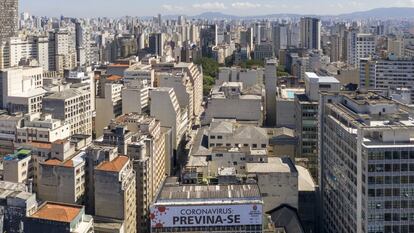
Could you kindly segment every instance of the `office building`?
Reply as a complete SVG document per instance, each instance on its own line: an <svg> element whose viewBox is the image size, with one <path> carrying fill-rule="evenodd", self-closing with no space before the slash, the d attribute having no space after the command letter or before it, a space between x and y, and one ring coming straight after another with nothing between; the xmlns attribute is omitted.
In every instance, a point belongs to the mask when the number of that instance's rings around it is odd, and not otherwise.
<svg viewBox="0 0 414 233"><path fill-rule="evenodd" d="M169 127L172 131L172 141L174 150L178 148L189 128L189 117L187 111L181 109L176 95L173 88L164 87L160 87L150 91L151 104L150 107L150 115L156 119L160 121L162 127Z"/></svg>
<svg viewBox="0 0 414 233"><path fill-rule="evenodd" d="M319 112L319 134L320 182L322 209L322 225L324 232L409 232L413 230L412 221L413 204L412 202L413 178L412 174L414 153L412 139L414 130L413 121L411 117L412 110L407 106L370 92L352 92L330 93L322 93Z"/></svg>
<svg viewBox="0 0 414 233"><path fill-rule="evenodd" d="M360 81L360 86L367 89L372 90L395 90L399 88L406 88L410 90L410 96L409 100L412 104L414 100L414 92L411 90L414 90L414 59L407 59L399 58L394 56L390 56L386 59L362 59L360 65L359 73Z"/></svg>
<svg viewBox="0 0 414 233"><path fill-rule="evenodd" d="M164 38L163 33L153 33L155 34L151 34L149 38L149 52L154 55L163 56L164 54Z"/></svg>
<svg viewBox="0 0 414 233"><path fill-rule="evenodd" d="M321 20L316 18L305 17L300 19L300 26L301 44L303 48L310 49L320 50L321 48Z"/></svg>
<svg viewBox="0 0 414 233"><path fill-rule="evenodd" d="M359 33L355 30L351 30L351 31L347 33L347 61L348 65L358 68L360 65L360 60L364 58L368 58L370 56L375 55L376 49L376 38L375 36L371 34L367 34Z"/></svg>
<svg viewBox="0 0 414 233"><path fill-rule="evenodd" d="M51 114L53 118L58 119L70 124L71 131L71 135L77 134L81 134L92 135L92 116L91 99L91 95L88 91L72 89L68 89L61 92L54 93L48 96L43 99L43 112L46 113Z"/></svg>
<svg viewBox="0 0 414 233"><path fill-rule="evenodd" d="M318 128L320 127L318 124L318 108L319 96L321 91L336 92L340 91L340 83L336 78L327 76L319 76L314 73L308 72L305 77L305 93L301 94L295 95L295 113L296 135L298 138L298 145L296 159L302 161L310 172L315 181L318 181Z"/></svg>

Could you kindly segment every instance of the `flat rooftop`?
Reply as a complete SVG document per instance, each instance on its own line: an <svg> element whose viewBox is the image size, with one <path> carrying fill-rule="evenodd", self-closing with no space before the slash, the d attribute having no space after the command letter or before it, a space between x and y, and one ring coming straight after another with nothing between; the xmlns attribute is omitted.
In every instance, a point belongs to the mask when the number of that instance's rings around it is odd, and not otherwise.
<svg viewBox="0 0 414 233"><path fill-rule="evenodd" d="M162 188L156 200L155 204L172 205L204 204L225 203L251 203L252 201L261 202L261 195L258 186L255 184L233 185L181 185L177 183L167 183L167 181Z"/></svg>
<svg viewBox="0 0 414 233"><path fill-rule="evenodd" d="M246 163L246 169L247 173L295 173L299 172L297 170L290 159L288 158L269 157L267 163Z"/></svg>
<svg viewBox="0 0 414 233"><path fill-rule="evenodd" d="M69 223L71 222L80 214L83 207L82 206L67 204L59 203L47 202L41 206L34 214L30 216L30 218L34 218L52 221Z"/></svg>

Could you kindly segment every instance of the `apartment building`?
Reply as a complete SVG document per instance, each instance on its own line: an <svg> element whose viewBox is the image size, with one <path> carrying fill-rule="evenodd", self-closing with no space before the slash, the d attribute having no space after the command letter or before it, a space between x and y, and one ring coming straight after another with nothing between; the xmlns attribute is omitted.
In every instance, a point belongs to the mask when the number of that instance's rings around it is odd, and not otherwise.
<svg viewBox="0 0 414 233"><path fill-rule="evenodd" d="M15 152L17 153L7 155L3 159L3 180L5 181L17 183L22 183L29 184L29 179L33 178L33 166L31 156L31 150L27 150L21 149Z"/></svg>
<svg viewBox="0 0 414 233"><path fill-rule="evenodd" d="M95 215L101 217L116 219L124 221L124 226L125 232L132 233L137 232L136 225L136 197L135 190L136 186L135 173L132 167L132 164L128 157L120 155L111 161L105 161L103 162L95 168L95 176L94 180L95 186ZM110 205L107 203L113 203Z"/></svg>
<svg viewBox="0 0 414 233"><path fill-rule="evenodd" d="M74 147L70 145L70 141L58 141L52 145L52 152L49 159L47 159L43 162L39 160L39 165L37 186L39 199L44 200L68 203L77 204L81 204L84 202L86 189L85 186L85 152L83 151L79 152L75 151Z"/></svg>

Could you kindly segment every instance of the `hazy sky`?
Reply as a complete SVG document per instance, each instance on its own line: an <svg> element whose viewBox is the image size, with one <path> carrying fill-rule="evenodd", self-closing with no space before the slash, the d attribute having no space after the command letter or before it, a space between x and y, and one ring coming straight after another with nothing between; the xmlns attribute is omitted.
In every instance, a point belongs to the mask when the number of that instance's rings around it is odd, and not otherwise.
<svg viewBox="0 0 414 233"><path fill-rule="evenodd" d="M332 14L345 13L383 7L414 7L414 0L220 0L222 1L210 0L205 1L199 0L20 0L21 10L39 16L57 16L62 14L66 16L73 16L88 17L101 16L118 17L127 15L134 16L150 16L158 13L165 14L177 14L194 15L208 11L221 12L229 14L242 15L257 15L273 13L291 13L314 14Z"/></svg>

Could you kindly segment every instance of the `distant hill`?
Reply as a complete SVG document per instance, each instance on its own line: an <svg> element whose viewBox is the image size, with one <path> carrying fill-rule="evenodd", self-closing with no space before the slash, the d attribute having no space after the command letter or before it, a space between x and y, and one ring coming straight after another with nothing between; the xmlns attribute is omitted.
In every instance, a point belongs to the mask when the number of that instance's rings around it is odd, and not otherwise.
<svg viewBox="0 0 414 233"><path fill-rule="evenodd" d="M249 16L238 16L226 14L219 12L206 12L198 15L192 16L189 18L204 19L212 20L215 19L258 19L281 18L296 18L306 16L311 16L325 18L330 18L353 19L366 19L370 18L381 19L414 19L414 8L406 7L393 7L391 8L378 8L366 11L355 12L343 14L335 15L314 15L298 14L282 13L265 15Z"/></svg>
<svg viewBox="0 0 414 233"><path fill-rule="evenodd" d="M414 18L414 8L402 7L396 7L392 8L379 8L366 11L356 12L345 14L338 15L337 17L342 18L347 18L352 19L359 18L357 19L367 18L388 19L395 19L410 18L410 19Z"/></svg>

